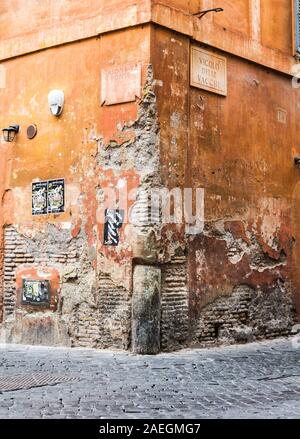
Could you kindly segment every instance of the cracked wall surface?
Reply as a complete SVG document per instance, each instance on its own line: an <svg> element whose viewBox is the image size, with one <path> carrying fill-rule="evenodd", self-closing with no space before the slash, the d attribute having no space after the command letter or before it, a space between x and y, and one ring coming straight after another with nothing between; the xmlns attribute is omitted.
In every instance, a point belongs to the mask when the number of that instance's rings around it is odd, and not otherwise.
<svg viewBox="0 0 300 439"><path fill-rule="evenodd" d="M217 298L211 303L202 308L199 319L195 322L195 326L193 336L193 345L202 345L244 343L263 339L289 335L295 321L295 311L290 286L278 281L278 285L273 285L271 290L267 292L244 285L236 286L233 290L231 295Z"/></svg>
<svg viewBox="0 0 300 439"><path fill-rule="evenodd" d="M294 167L294 156L300 154L298 143L299 117L298 90L292 89L289 77L227 53L228 73L228 97L223 97L190 86L190 55L191 35L194 44L218 54L218 50L198 41L203 30L186 13L198 8L198 2L175 0L168 5L158 2L139 2L138 6L128 0L129 14L121 18L124 28L78 41L78 27L71 43L8 59L3 63L7 72L7 87L0 90L0 101L6 110L0 112L1 127L11 124L11 114L22 128L12 146L1 140L0 179L1 204L0 263L0 334L3 341L37 344L57 344L101 348L131 349L134 343L138 352L146 352L139 343L144 340L151 354L199 345L245 342L288 334L299 316L300 292L300 197L299 170ZM203 188L205 197L204 230L188 235L184 222L163 224L162 205L154 212L149 209L153 190ZM59 215L47 215L33 218L31 214L31 183L64 177L66 196L65 211ZM139 92L128 100L122 93L112 106L102 96L102 77L118 67L141 72ZM52 281L49 309L22 306L21 299L21 280L44 277ZM117 246L104 245L105 208L124 210L129 216L118 230L119 241ZM228 26L228 38L223 35L226 45L240 31L241 21L230 25L225 15L202 23L213 41L220 41L223 27ZM47 93L54 88L63 88L66 100L61 118L52 118L47 105ZM141 25L150 5L156 21L174 26L176 31L151 23ZM244 16L250 2L245 1L241 7L228 6L233 15ZM271 64L277 62L285 72L290 61L272 53ZM30 141L26 136L26 126L37 123L38 135ZM107 205L107 192L116 189L120 190L114 201ZM125 92L137 86L128 74ZM115 7L101 10L105 17L111 10L116 20ZM278 39L278 46L287 51L286 40ZM124 201L121 192L126 189L132 196ZM277 116L279 110L287 114L284 121ZM32 81L32 64L39 72ZM85 31L93 18L86 16ZM151 304L149 315L144 311L147 303ZM243 26L244 37L249 38L248 31ZM170 16L179 18L169 24ZM146 330L154 337L145 338ZM80 17L84 11L77 5ZM261 37L267 42L269 33Z"/></svg>
<svg viewBox="0 0 300 439"><path fill-rule="evenodd" d="M297 101L298 92L292 89L289 79L226 54L228 66L228 93L227 98L189 86L189 38L164 29L158 29L154 36L156 52L154 64L155 77L162 86L156 87L158 112L161 129L161 183L169 188L203 188L205 193L204 232L188 236L180 223L162 227L163 268L162 299L162 338L164 349L170 350L187 346L246 342L258 339L287 335L299 317L299 273L297 268L299 249L299 198L298 177L293 166L294 146L297 142L293 130L299 127L293 116L299 112ZM277 118L277 108L285 108L290 116L284 126ZM183 253L186 259L178 268L175 259ZM218 50L201 46L217 54Z"/></svg>
<svg viewBox="0 0 300 439"><path fill-rule="evenodd" d="M137 226L132 226L127 220L120 229L120 242L118 247L104 246L104 207L116 208L117 205L103 206L103 195L107 188L122 188L128 184L128 189L142 192L148 189L158 177L159 161L159 138L155 95L153 91L153 73L149 60L150 27L142 29L126 31L56 49L52 60L47 53L33 54L34 63L44 65L45 71L33 85L23 88L24 83L31 83L25 66L31 56L23 58L22 65L26 72L22 78L16 73L15 86L20 92L10 111L19 116L20 123L25 127L28 120L35 120L41 132L32 142L25 138L26 130L19 137L19 146L7 150L7 165L3 179L8 193L2 200L4 230L3 251L4 260L3 308L3 321L1 327L2 341L36 344L59 344L75 346L128 349L131 344L131 310L133 257L147 245L147 239L138 238L142 232L151 237L151 228L140 227L143 213L136 202ZM112 106L101 105L99 79L95 91L95 80L103 69L119 63L127 65L141 64L141 95L135 101ZM31 182L58 177L65 178L65 212L59 215L31 216ZM52 286L50 308L22 305L22 283L24 279L38 279L48 278ZM64 89L66 100L65 109L60 119L53 119L44 101L50 87L48 73L56 65L63 69L63 81L59 86ZM18 70L20 61L16 60L8 64L8 77ZM80 74L74 76L74 57L80 65ZM31 149L30 162L22 148ZM116 59L115 46L124 48ZM9 106L8 95L1 91ZM129 203L129 209L134 205L134 197ZM67 125L68 133L63 134Z"/></svg>

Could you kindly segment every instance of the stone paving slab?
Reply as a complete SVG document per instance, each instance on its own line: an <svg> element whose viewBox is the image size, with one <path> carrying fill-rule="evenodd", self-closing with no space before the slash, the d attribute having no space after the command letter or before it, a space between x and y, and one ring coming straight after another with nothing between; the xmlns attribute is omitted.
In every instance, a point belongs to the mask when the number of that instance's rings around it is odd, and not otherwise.
<svg viewBox="0 0 300 439"><path fill-rule="evenodd" d="M185 350L175 353L152 356L136 356L126 352L100 351L89 349L81 349L38 347L15 345L0 345L0 378L16 375L24 375L41 373L52 374L72 378L76 380L55 385L12 391L3 391L0 395L0 418L43 418L47 419L76 418L120 419L125 418L179 419L252 418L300 418L300 343L295 343L295 339L279 339L273 341L218 348L195 350Z"/></svg>

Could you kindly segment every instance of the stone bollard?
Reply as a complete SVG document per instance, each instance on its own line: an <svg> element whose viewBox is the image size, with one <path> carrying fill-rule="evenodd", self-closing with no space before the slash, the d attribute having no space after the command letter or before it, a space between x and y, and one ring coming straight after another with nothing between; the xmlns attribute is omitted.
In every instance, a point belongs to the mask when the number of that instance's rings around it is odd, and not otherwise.
<svg viewBox="0 0 300 439"><path fill-rule="evenodd" d="M134 353L141 354L158 354L160 351L160 325L161 309L160 302L161 280L161 270L157 267L146 265L139 265L134 268L133 281L132 316L132 349Z"/></svg>

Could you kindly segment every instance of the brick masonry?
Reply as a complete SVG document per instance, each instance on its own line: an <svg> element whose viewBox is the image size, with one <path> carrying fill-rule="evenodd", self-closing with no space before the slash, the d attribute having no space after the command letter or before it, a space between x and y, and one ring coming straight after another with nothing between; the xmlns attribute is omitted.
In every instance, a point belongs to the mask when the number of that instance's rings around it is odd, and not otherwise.
<svg viewBox="0 0 300 439"><path fill-rule="evenodd" d="M30 238L19 232L14 227L10 226L4 229L4 276L3 293L4 301L3 312L2 339L9 341L25 342L35 344L66 344L66 338L62 335L63 327L59 331L58 314L45 310L34 310L19 306L17 308L17 274L20 269L33 268L37 269L52 268L62 273L67 265L74 265L78 260L78 251L76 248L76 243L61 243L57 236L63 237L64 233L57 230L49 225L44 233L37 233L34 238ZM57 293L61 293L59 287Z"/></svg>
<svg viewBox="0 0 300 439"><path fill-rule="evenodd" d="M171 263L167 264L163 267L162 280L162 294L161 298L162 304L161 341L163 350L167 350L169 351L183 347L187 344L189 336L188 296L187 275L187 262L185 256L174 258Z"/></svg>
<svg viewBox="0 0 300 439"><path fill-rule="evenodd" d="M5 228L4 241L4 317L5 319L15 312L16 304L16 271L19 266L28 266L35 263L35 257L30 253L28 253L28 247L25 239L12 227Z"/></svg>
<svg viewBox="0 0 300 439"><path fill-rule="evenodd" d="M3 286L4 280L4 271L2 268L0 271L0 323L2 322L3 318L3 290L4 284ZM3 229L1 229L0 232L0 267L4 267L4 244Z"/></svg>
<svg viewBox="0 0 300 439"><path fill-rule="evenodd" d="M130 333L131 311L131 297L130 292L123 287L116 285L107 275L101 274L99 277L98 289L99 299L99 341L97 347L106 348L112 347L122 349L127 349L130 345Z"/></svg>
<svg viewBox="0 0 300 439"><path fill-rule="evenodd" d="M66 245L65 232L51 227L33 238L26 237L11 226L5 228L4 303L4 321L2 327L6 329L7 340L40 344L60 344L87 347L129 349L131 342L131 292L113 282L109 275L102 273L97 275L86 255L83 238L71 239ZM197 317L191 318L189 311L190 297L188 286L187 261L185 256L178 256L162 266L161 297L161 350L170 351L188 346L241 343L262 339L288 335L295 321L295 314L290 286L279 280L272 290L267 292L244 285L236 286L231 293L213 300L204 306ZM16 308L16 273L20 267L44 267L56 268L62 274L57 312L39 311L34 312Z"/></svg>
<svg viewBox="0 0 300 439"><path fill-rule="evenodd" d="M193 344L198 345L245 343L266 338L273 338L290 334L292 328L295 323L295 313L292 296L289 287L279 281L273 290L266 293L258 289L256 290L246 285L240 285L235 287L231 295L218 298L204 307L201 311L199 318L194 321L193 336Z"/></svg>
<svg viewBox="0 0 300 439"><path fill-rule="evenodd" d="M130 128L136 134L127 143L102 145L100 140L95 166L119 171L124 167L135 167L139 173L138 199L133 210L134 216L137 221L130 234L129 242L133 249L132 263L157 267L161 269L161 302L156 309L161 309L160 338L162 351L170 351L193 345L224 344L249 341L266 337L270 338L289 333L295 321L291 288L288 282L283 282L277 272L286 268L288 251L284 249L263 249L261 244L251 236L242 239L227 231L206 232L195 245L195 258L186 238L172 233L165 239L159 225L149 223L148 201L151 189L162 186L159 175L159 154L160 130L157 116L156 97L153 86L153 72L150 65L138 118ZM15 225L4 228L3 322L0 333L3 340L32 344L59 344L86 347L130 349L132 336L132 293L134 289L127 280L127 288L114 278L113 274L103 271L98 264L100 258L95 248L93 253L86 237L84 223L73 238L69 230L51 224L37 225L28 229ZM45 267L57 270L60 275L59 299L56 312L38 310L35 312L16 307L16 275L20 269ZM242 273L237 281L231 282L231 290L217 294L194 292L189 278L191 259L199 260L195 270L201 277L203 261L206 278L196 280L204 290L208 284L213 289L210 274L217 267L215 249L225 251L218 256L231 267L227 272L235 271L238 263L244 270L244 260L249 259L249 273L261 273L265 270L272 273L272 282L267 291L260 289L256 278L251 286L241 284ZM194 299L201 300L204 294L206 302L195 311ZM121 265L123 251L127 250L126 244L121 248L117 264ZM204 247L207 251L202 260L200 256ZM174 256L182 253L183 247L187 256ZM126 132L129 128L124 126L122 131ZM227 275L223 269L221 275Z"/></svg>
<svg viewBox="0 0 300 439"><path fill-rule="evenodd" d="M4 300L4 327L10 328L7 334L9 340L13 340L16 333L20 334L20 325L27 329L28 335L24 334L23 341L37 340L36 334L43 320L51 326L58 326L57 337L67 328L69 342L74 346L84 346L104 348L110 347L125 349L130 345L130 294L125 288L114 284L108 275L100 274L96 283L96 272L84 255L82 239L72 239L67 245L63 233L51 228L33 240L21 234L13 227L6 227L5 232ZM46 312L39 309L28 312L25 307L18 309L16 305L16 272L21 267L39 267L56 268L60 272L62 277L59 292L59 300L57 313ZM46 337L48 344L66 344L65 335L61 341L54 336L51 343L51 337ZM34 334L30 335L30 326Z"/></svg>

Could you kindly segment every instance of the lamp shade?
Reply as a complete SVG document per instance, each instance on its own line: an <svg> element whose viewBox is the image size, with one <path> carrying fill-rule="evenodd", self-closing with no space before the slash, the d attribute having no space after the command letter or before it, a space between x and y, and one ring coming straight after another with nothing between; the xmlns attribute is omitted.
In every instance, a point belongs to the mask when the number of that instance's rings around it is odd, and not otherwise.
<svg viewBox="0 0 300 439"><path fill-rule="evenodd" d="M12 125L7 128L5 128L2 130L4 139L6 142L13 142L13 139L14 141L16 135L19 131L19 125Z"/></svg>

